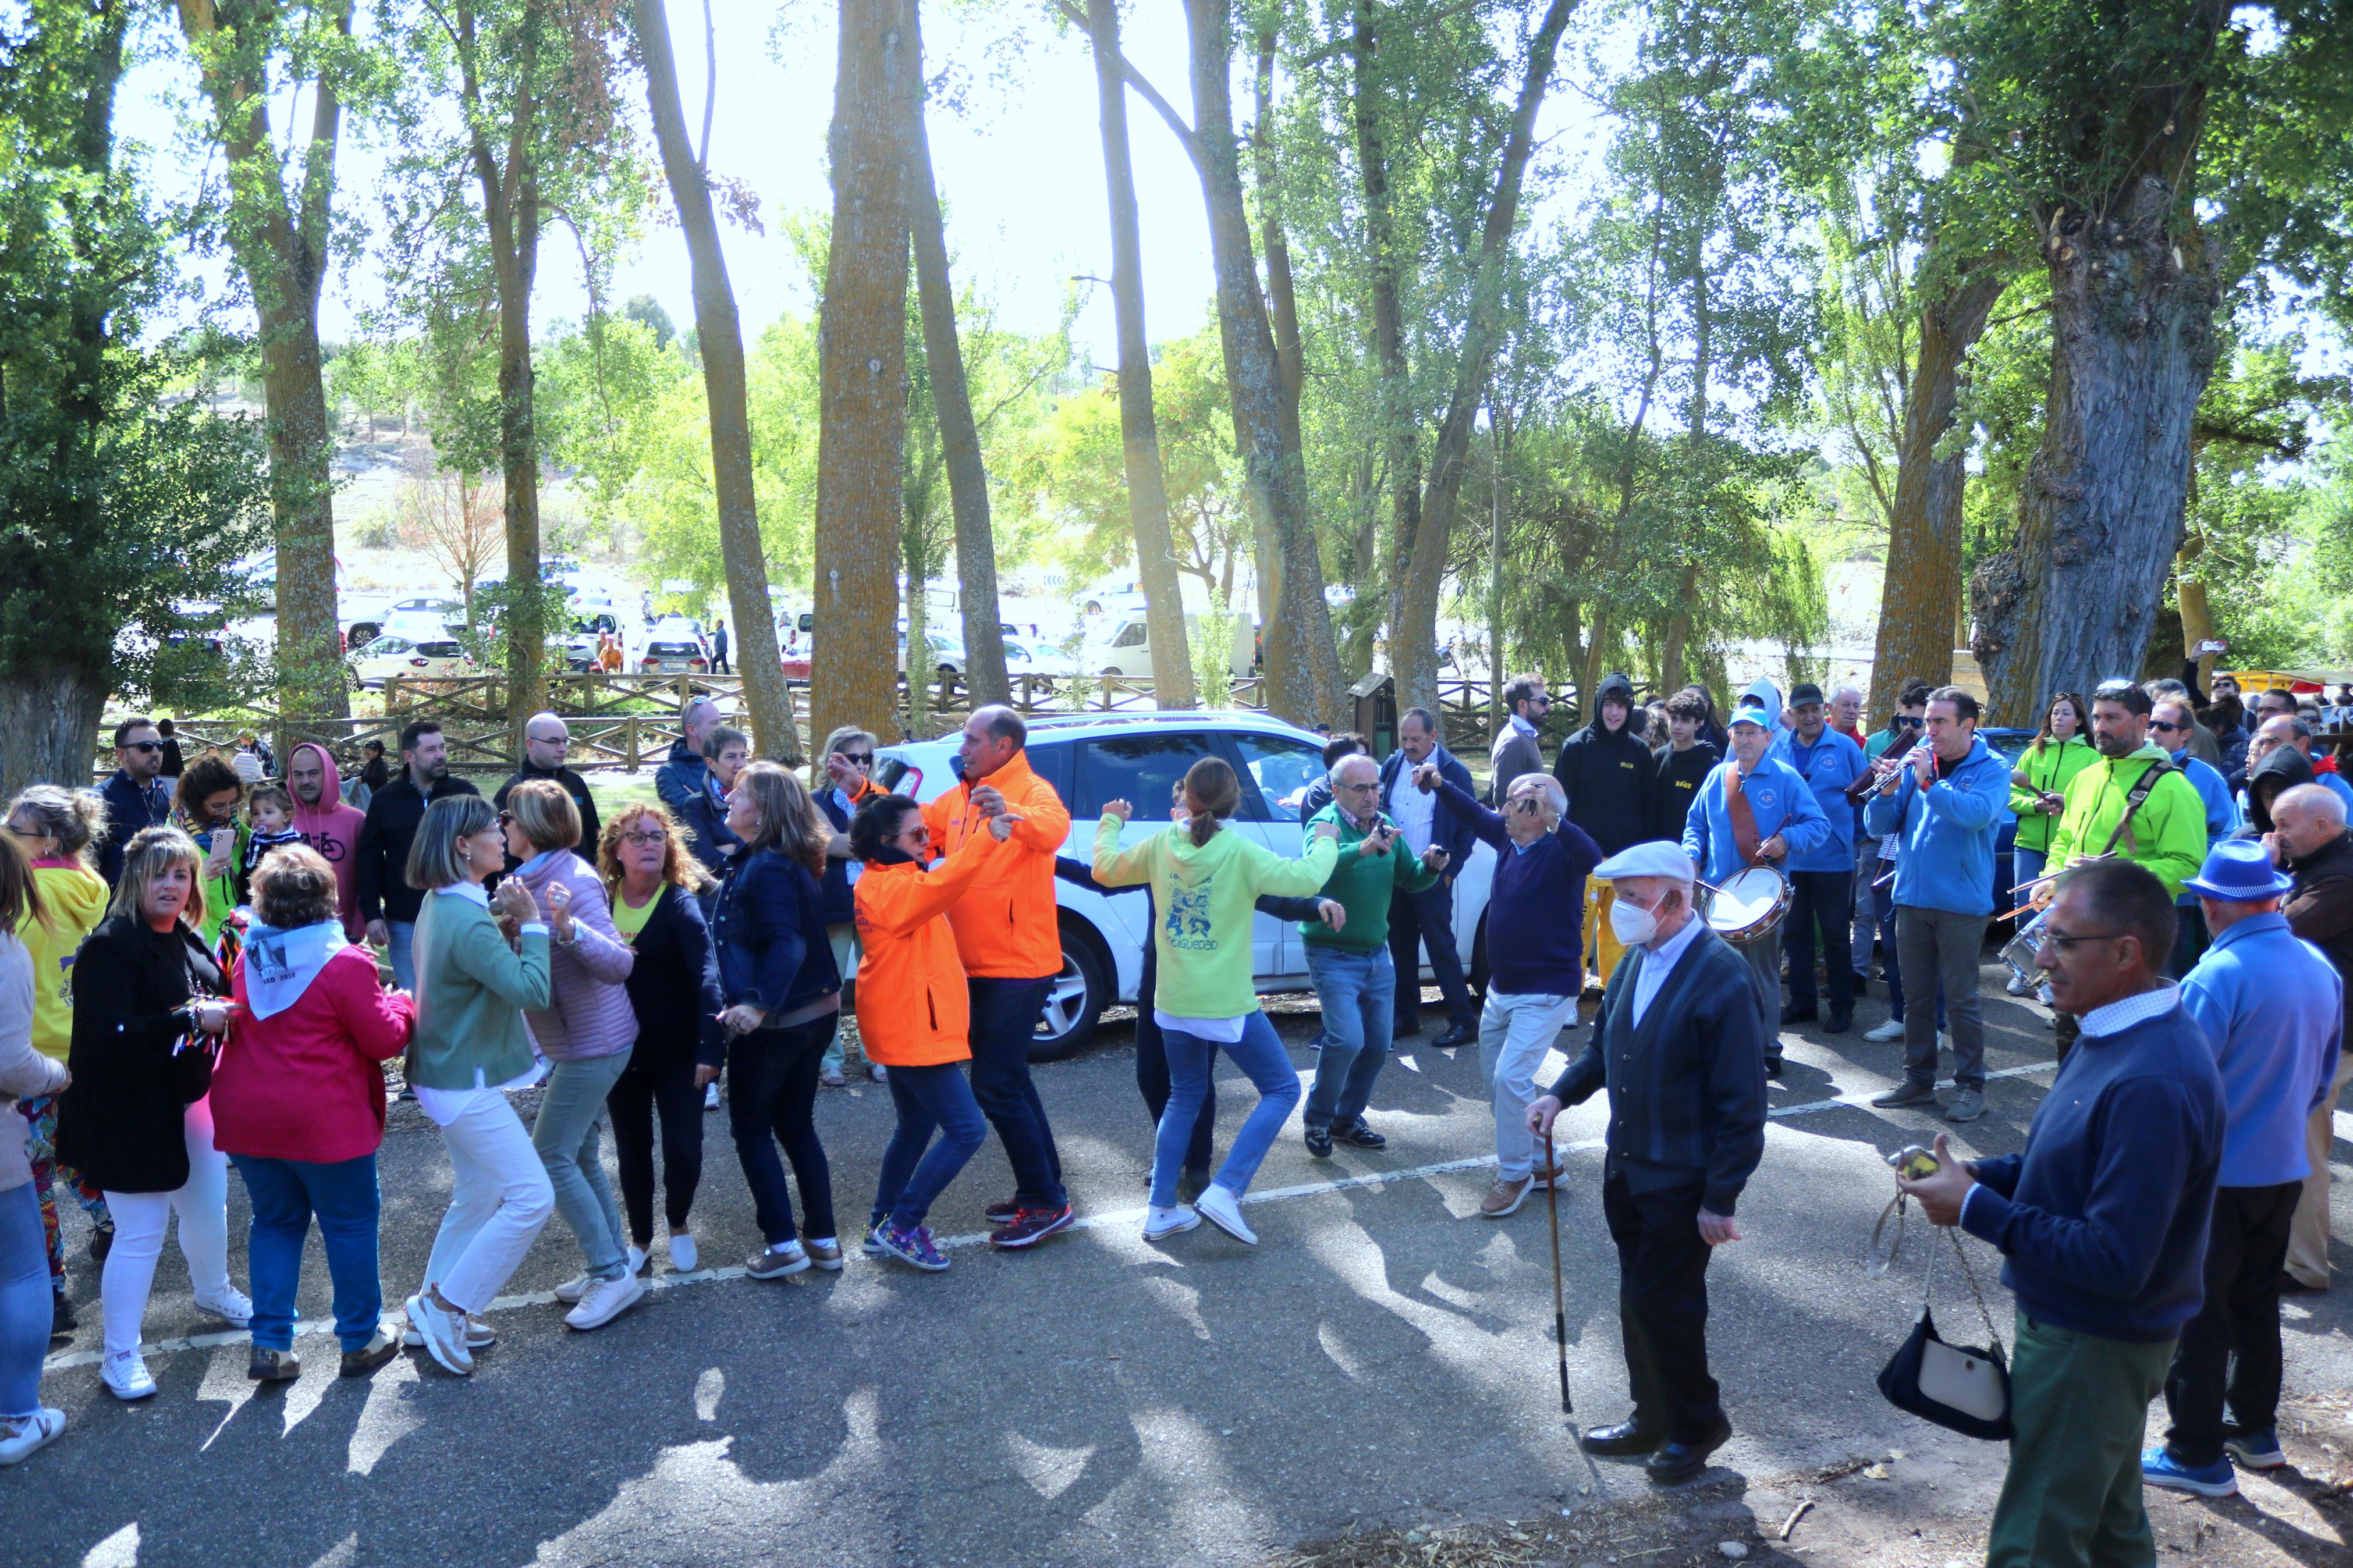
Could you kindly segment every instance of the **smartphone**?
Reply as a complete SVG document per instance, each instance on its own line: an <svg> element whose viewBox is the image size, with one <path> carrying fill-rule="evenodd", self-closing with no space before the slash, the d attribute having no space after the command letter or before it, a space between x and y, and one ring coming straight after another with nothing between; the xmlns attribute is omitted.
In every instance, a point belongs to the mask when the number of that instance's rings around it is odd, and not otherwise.
<svg viewBox="0 0 2353 1568"><path fill-rule="evenodd" d="M1932 1175L1941 1168L1939 1163L1928 1149L1916 1145L1913 1145L1885 1155L1888 1164L1905 1179L1918 1181Z"/></svg>

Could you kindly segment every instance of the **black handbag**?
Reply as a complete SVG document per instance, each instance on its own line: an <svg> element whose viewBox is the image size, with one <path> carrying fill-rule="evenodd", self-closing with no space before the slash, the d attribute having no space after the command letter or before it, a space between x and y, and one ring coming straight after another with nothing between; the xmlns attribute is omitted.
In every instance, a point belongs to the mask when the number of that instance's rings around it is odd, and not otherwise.
<svg viewBox="0 0 2353 1568"><path fill-rule="evenodd" d="M1989 1342L1984 1349L1949 1345L1937 1334L1929 1302L1936 1249L1931 1241L1922 1309L1910 1335L1880 1373L1877 1385L1884 1397L1900 1409L1964 1436L2001 1442L2013 1436L2008 1366L2001 1344L1957 1235L1946 1228L1984 1321Z"/></svg>

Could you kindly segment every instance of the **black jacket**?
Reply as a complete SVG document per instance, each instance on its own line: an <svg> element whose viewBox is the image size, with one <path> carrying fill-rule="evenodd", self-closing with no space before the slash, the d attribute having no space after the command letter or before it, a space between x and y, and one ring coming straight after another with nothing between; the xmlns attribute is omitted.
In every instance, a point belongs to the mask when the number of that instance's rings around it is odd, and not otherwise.
<svg viewBox="0 0 2353 1568"><path fill-rule="evenodd" d="M1586 832L1609 856L1643 840L1651 830L1656 780L1650 749L1633 730L1634 703L1630 680L1614 673L1599 683L1591 721L1563 742L1553 772L1567 795L1567 818ZM1629 705L1629 721L1614 732L1605 729L1599 705L1614 697Z"/></svg>
<svg viewBox="0 0 2353 1568"><path fill-rule="evenodd" d="M592 793L580 775L566 766L548 773L525 763L501 784L492 797L493 805L505 810L509 796L517 784L538 778L557 783L572 798L582 820L582 835L574 851L592 867L596 866L601 826ZM522 862L509 852L506 868L510 872Z"/></svg>
<svg viewBox="0 0 2353 1568"><path fill-rule="evenodd" d="M1648 838L1681 842L1688 815L1706 777L1723 759L1722 752L1709 742L1695 740L1690 748L1678 753L1671 744L1653 752L1653 779Z"/></svg>
<svg viewBox="0 0 2353 1568"><path fill-rule="evenodd" d="M2353 992L2353 834L2340 834L2334 841L2290 864L2295 884L2283 908L2292 932L2318 948L2336 969L2349 992ZM2348 1018L2347 1034L2353 1034L2353 1018Z"/></svg>
<svg viewBox="0 0 2353 1568"><path fill-rule="evenodd" d="M626 984L639 1028L630 1064L656 1070L682 1058L716 1068L724 1063L724 1040L715 1018L725 1005L721 993L714 946L700 903L689 889L669 884L631 945L636 957Z"/></svg>
<svg viewBox="0 0 2353 1568"><path fill-rule="evenodd" d="M185 1184L190 1174L183 1121L186 1107L208 1091L213 1055L207 1047L174 1047L193 1034L187 1006L193 996L227 994L227 981L199 935L184 926L159 933L133 914L115 914L103 921L82 944L74 965L76 1001L69 1062L73 1079L58 1102L58 1156L100 1189L129 1193L170 1192Z"/></svg>
<svg viewBox="0 0 2353 1568"><path fill-rule="evenodd" d="M1763 1152L1767 1102L1762 1021L1746 962L1728 942L1703 927L1660 986L1639 1026L1631 1019L1635 983L1651 952L1631 949L1611 976L1589 1044L1548 1091L1568 1106L1607 1087L1611 1109L1605 1146L1605 1174L1621 1176L1636 1192L1701 1185L1704 1208L1727 1217Z"/></svg>
<svg viewBox="0 0 2353 1568"><path fill-rule="evenodd" d="M849 860L828 856L821 884L823 916L828 926L855 923L854 887L849 877ZM854 812L842 798L840 789L829 784L813 794L813 798L837 834L848 833Z"/></svg>
<svg viewBox="0 0 2353 1568"><path fill-rule="evenodd" d="M2257 833L2270 833L2274 826L2269 806L2288 788L2315 783L2316 776L2308 760L2289 745L2280 745L2250 771L2247 777L2248 816Z"/></svg>
<svg viewBox="0 0 2353 1568"><path fill-rule="evenodd" d="M105 804L109 828L104 841L99 847L99 872L111 888L119 881L128 844L144 828L168 824L171 815L174 789L158 776L152 791L143 791L120 768L100 786L100 794Z"/></svg>
<svg viewBox="0 0 2353 1568"><path fill-rule="evenodd" d="M364 921L415 922L424 895L406 882L406 868L412 844L429 801L405 769L372 795L359 835L355 853L357 909ZM446 774L433 784L429 799L436 800L459 795L479 795L477 786L456 774Z"/></svg>
<svg viewBox="0 0 2353 1568"><path fill-rule="evenodd" d="M733 860L731 850L740 848L743 839L727 826L724 797L715 795L709 786L711 780L707 773L684 798L683 808L672 808L687 836L686 848L714 876L723 877Z"/></svg>
<svg viewBox="0 0 2353 1568"><path fill-rule="evenodd" d="M771 848L743 855L731 866L717 900L712 929L725 1005L749 1004L773 1015L793 1012L841 987L826 928L818 878L780 851Z"/></svg>

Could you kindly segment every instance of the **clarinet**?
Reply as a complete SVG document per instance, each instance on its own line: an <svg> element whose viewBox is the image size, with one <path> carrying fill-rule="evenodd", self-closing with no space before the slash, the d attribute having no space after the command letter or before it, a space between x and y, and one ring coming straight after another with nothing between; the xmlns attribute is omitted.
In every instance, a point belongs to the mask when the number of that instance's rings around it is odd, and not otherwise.
<svg viewBox="0 0 2353 1568"><path fill-rule="evenodd" d="M1930 742L1925 735L1900 756L1890 753L1873 765L1873 771L1847 786L1844 793L1850 804L1860 806L1875 798L1898 778L1914 752Z"/></svg>

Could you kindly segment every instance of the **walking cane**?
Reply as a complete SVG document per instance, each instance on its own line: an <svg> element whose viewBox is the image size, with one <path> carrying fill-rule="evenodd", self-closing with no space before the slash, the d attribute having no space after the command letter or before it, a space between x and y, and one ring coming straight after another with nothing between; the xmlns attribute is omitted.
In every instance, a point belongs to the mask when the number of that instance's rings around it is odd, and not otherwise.
<svg viewBox="0 0 2353 1568"><path fill-rule="evenodd" d="M1554 1150L1552 1133L1548 1129L1546 1134L1546 1155L1549 1176L1546 1183L1547 1205L1550 1221L1553 1271L1556 1303L1556 1334L1558 1354L1561 1408L1565 1415L1574 1415L1569 1387L1565 1321L1565 1309L1558 1227L1556 1189L1560 1172Z"/></svg>

